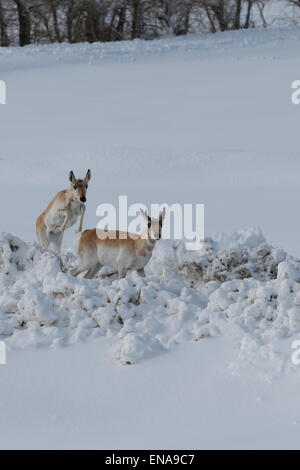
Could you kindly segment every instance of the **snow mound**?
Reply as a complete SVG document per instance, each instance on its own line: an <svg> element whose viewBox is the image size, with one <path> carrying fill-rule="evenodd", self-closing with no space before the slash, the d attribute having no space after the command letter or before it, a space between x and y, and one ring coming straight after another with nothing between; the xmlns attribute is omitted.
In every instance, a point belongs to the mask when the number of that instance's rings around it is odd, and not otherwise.
<svg viewBox="0 0 300 470"><path fill-rule="evenodd" d="M56 347L84 341L91 337L106 335L112 338L116 348L116 357L124 364L131 364L148 357L165 352L178 343L229 334L235 336L239 344L239 355L254 361L260 350L269 358L279 358L276 364L281 365L285 359L281 347L286 344L290 353L291 338L300 332L300 261L290 257L283 251L270 246L258 229L242 230L230 236L220 235L205 241L205 248L200 252L185 251L183 242L161 240L157 243L151 260L146 269L146 277L142 278L136 273L129 273L125 279L119 280L116 275L87 280L82 277L74 278L67 273L76 262L76 258L70 250L58 255L48 251L41 251L36 243L26 243L8 233L0 233L0 338L5 340L9 347Z"/></svg>

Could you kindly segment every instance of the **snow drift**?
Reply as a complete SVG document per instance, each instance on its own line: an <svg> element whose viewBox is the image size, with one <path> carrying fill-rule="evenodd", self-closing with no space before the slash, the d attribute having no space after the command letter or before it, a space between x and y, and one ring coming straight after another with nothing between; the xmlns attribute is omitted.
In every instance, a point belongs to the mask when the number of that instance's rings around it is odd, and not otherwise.
<svg viewBox="0 0 300 470"><path fill-rule="evenodd" d="M116 356L123 364L134 363L139 360L168 350L178 343L186 341L194 341L223 334L237 334L240 344L240 354L258 349L267 347L269 357L278 349L278 342L294 336L300 329L300 261L291 258L283 251L270 246L259 230L250 229L228 236L220 235L213 239L206 239L203 252L186 252L183 243L163 240L157 243L151 260L146 269L146 278L141 278L135 273L128 274L126 279L120 280L114 275L105 277L102 271L99 278L92 280L71 277L67 272L77 260L71 250L58 255L48 251L41 251L36 243L26 243L7 232L0 235L0 336L11 347L41 346L54 347L79 342L98 335L105 335L115 338Z"/></svg>

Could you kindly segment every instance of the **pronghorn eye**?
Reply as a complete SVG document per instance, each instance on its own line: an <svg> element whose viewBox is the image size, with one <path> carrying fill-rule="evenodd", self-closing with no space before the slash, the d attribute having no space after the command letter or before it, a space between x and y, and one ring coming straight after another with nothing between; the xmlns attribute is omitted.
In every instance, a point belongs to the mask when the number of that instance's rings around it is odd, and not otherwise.
<svg viewBox="0 0 300 470"><path fill-rule="evenodd" d="M75 191L77 189L77 185L75 183L74 187Z"/></svg>

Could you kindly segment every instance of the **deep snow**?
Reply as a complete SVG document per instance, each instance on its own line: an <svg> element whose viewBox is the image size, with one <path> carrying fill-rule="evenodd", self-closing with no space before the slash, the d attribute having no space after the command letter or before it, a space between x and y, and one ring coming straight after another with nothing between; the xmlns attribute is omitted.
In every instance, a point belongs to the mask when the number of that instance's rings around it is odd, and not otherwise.
<svg viewBox="0 0 300 470"><path fill-rule="evenodd" d="M261 356L272 361L270 376L287 365L291 366L291 341L300 331L300 262L291 258L282 250L271 248L259 231L249 230L234 234L230 237L220 236L217 240L206 239L204 250L197 252L186 251L183 242L158 241L146 270L146 278L142 278L136 273L128 273L126 279L119 280L116 275L105 277L105 271L95 280L71 277L68 271L77 261L70 251L60 256L49 251L41 251L36 244L27 244L9 234L2 234L0 241L0 336L11 347L37 346L56 347L102 335L115 338L115 357L123 364L132 364L142 359L166 352L179 343L221 335L234 334L241 344L240 353L243 358L248 355L251 361L260 360ZM280 346L287 351L287 357L277 353Z"/></svg>
<svg viewBox="0 0 300 470"><path fill-rule="evenodd" d="M0 250L0 334L8 346L7 366L0 366L1 447L87 448L242 447L298 447L298 367L291 363L292 341L298 337L300 322L300 265L293 256L299 256L298 179L298 127L300 107L291 104L291 82L299 78L299 28L271 29L172 39L150 42L136 41L118 44L72 45L0 49L0 78L7 83L7 105L0 107L1 137L0 176L2 206ZM122 282L114 277L89 281L70 277L66 270L76 261L71 248L74 229L67 230L61 259L49 252L41 252L34 241L34 220L58 190L66 187L69 169L82 176L89 166L93 172L88 194L86 228L97 225L96 206L103 202L117 203L118 195L127 194L130 202L205 203L206 252L185 252L182 243L162 240L156 246L145 280L132 273Z"/></svg>

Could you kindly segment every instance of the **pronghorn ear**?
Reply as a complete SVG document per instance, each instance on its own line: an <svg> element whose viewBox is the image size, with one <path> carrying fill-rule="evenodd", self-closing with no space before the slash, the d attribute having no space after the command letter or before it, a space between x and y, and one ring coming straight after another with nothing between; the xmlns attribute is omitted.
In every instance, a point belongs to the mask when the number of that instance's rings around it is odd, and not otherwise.
<svg viewBox="0 0 300 470"><path fill-rule="evenodd" d="M140 207L140 212L144 219L148 222L148 216L146 211L145 211L141 208Z"/></svg>
<svg viewBox="0 0 300 470"><path fill-rule="evenodd" d="M90 180L91 178L91 172L89 168L84 179L84 180L87 184Z"/></svg>
<svg viewBox="0 0 300 470"><path fill-rule="evenodd" d="M72 170L71 170L69 174L69 179L71 183L74 183L76 180L75 176Z"/></svg>

